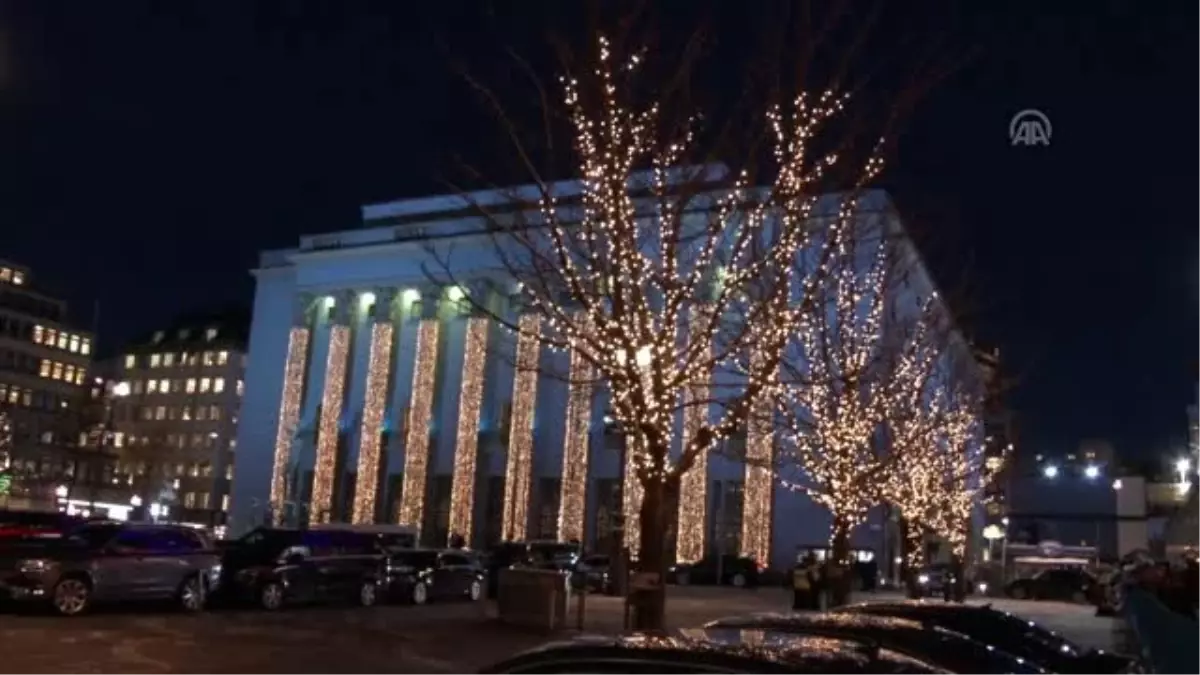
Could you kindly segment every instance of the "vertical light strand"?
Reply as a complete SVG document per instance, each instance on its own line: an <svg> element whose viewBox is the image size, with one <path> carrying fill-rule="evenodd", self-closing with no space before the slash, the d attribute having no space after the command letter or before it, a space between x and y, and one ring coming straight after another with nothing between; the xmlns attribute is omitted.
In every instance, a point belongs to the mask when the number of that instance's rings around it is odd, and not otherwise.
<svg viewBox="0 0 1200 675"><path fill-rule="evenodd" d="M679 498L678 502L676 558L678 562L689 563L703 558L706 550L708 466L708 447L697 453L689 470L680 477ZM702 370L699 380L683 390L683 423L681 444L685 451L708 419L711 381L711 371ZM711 358L711 345L705 345L696 361L700 363L707 363ZM692 332L702 331L704 324L694 318Z"/></svg>
<svg viewBox="0 0 1200 675"><path fill-rule="evenodd" d="M742 528L740 547L742 556L754 558L762 566L770 563L773 487L774 441L771 420L774 408L770 394L762 394L753 402L751 413L747 422L746 457Z"/></svg>
<svg viewBox="0 0 1200 675"><path fill-rule="evenodd" d="M592 369L579 349L573 348L570 355L568 394L559 505L558 536L560 541L583 541L586 518L589 442L593 379Z"/></svg>
<svg viewBox="0 0 1200 675"><path fill-rule="evenodd" d="M399 520L399 524L411 526L420 530L423 522L428 465L430 424L432 411L438 344L439 324L437 319L423 319L418 329L412 386L405 441L405 460Z"/></svg>
<svg viewBox="0 0 1200 675"><path fill-rule="evenodd" d="M476 481L479 424L486 364L489 321L486 317L472 317L467 321L459 401L455 452L453 466L449 527L451 534L458 534L469 544L472 540L474 501Z"/></svg>
<svg viewBox="0 0 1200 675"><path fill-rule="evenodd" d="M637 557L640 547L640 512L644 491L637 472L642 451L639 436L626 435L623 440L625 456L623 470L622 505L624 524L624 542L632 557Z"/></svg>
<svg viewBox="0 0 1200 675"><path fill-rule="evenodd" d="M394 326L389 322L376 322L372 328L366 383L366 390L360 434L353 513L353 522L357 524L367 524L375 521L380 464L381 436L388 394L394 333Z"/></svg>
<svg viewBox="0 0 1200 675"><path fill-rule="evenodd" d="M279 523L285 501L291 496L287 494L287 482L293 442L300 416L306 370L310 332L307 327L298 326L291 328L286 359L275 447L270 497L270 504L275 511L274 522Z"/></svg>
<svg viewBox="0 0 1200 675"><path fill-rule="evenodd" d="M538 379L538 362L540 355L540 318L535 314L526 314L519 319L512 398L510 411L508 451L506 461L504 505L502 535L503 541L521 541L527 537L528 516L532 473L533 437Z"/></svg>
<svg viewBox="0 0 1200 675"><path fill-rule="evenodd" d="M340 433L339 424L343 407L350 342L350 329L347 325L331 325L329 346L318 429L310 517L313 522L320 523L330 522Z"/></svg>

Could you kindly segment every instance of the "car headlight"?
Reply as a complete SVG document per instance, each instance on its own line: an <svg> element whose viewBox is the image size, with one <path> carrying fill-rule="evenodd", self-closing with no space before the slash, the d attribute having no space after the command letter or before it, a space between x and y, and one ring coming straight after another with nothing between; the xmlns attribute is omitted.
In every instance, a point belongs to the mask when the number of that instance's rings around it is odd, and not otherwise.
<svg viewBox="0 0 1200 675"><path fill-rule="evenodd" d="M46 572L54 565L53 561L41 559L28 559L19 562L17 568L20 573L25 574L40 574Z"/></svg>
<svg viewBox="0 0 1200 675"><path fill-rule="evenodd" d="M987 593L989 585L985 582L980 582L977 587L978 588L978 592L983 593Z"/></svg>
<svg viewBox="0 0 1200 675"><path fill-rule="evenodd" d="M920 574L917 580L919 584L923 585L928 583L930 579L929 575L925 574Z"/></svg>

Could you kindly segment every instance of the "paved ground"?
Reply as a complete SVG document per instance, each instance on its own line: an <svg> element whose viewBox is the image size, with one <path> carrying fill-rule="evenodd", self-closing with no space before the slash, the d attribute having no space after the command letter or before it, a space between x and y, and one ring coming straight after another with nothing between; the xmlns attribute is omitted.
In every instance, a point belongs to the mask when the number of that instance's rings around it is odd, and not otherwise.
<svg viewBox="0 0 1200 675"><path fill-rule="evenodd" d="M368 609L334 607L291 610L274 614L255 611L217 611L191 617L149 606L97 613L70 620L36 613L0 615L0 670L7 672L77 672L84 673L217 672L468 672L544 641L548 637L498 625L488 604L449 603L422 607L393 606ZM667 621L672 627L693 626L724 615L787 608L788 595L780 589L745 590L690 587L671 589ZM1096 618L1090 608L1060 603L998 601L994 604L1049 626L1093 647L1110 648L1113 628L1111 619ZM587 632L615 632L621 629L622 605L617 599L589 596L583 626ZM888 597L863 595L859 599Z"/></svg>

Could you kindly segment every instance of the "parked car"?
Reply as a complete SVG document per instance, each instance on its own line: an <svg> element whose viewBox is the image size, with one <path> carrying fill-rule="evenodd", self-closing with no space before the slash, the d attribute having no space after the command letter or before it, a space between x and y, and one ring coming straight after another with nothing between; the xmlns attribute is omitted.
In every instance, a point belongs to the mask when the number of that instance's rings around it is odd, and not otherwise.
<svg viewBox="0 0 1200 675"><path fill-rule="evenodd" d="M500 571L515 566L527 566L542 569L553 569L561 571L567 578L572 574L579 559L580 549L579 545L552 541L535 541L502 542L488 550L485 557L485 568L487 580L487 593L489 598L495 598L498 588Z"/></svg>
<svg viewBox="0 0 1200 675"><path fill-rule="evenodd" d="M842 608L838 612L909 619L948 629L975 639L983 643L1038 664L1052 672L1067 673L1102 673L1135 672L1138 666L1133 658L1099 650L1088 649L1075 644L1059 634L1036 623L986 605L949 605L939 602L910 601L906 602L858 604Z"/></svg>
<svg viewBox="0 0 1200 675"><path fill-rule="evenodd" d="M1007 595L1015 599L1058 600L1081 603L1096 602L1102 600L1104 589L1091 574L1081 568L1060 568L1041 571L1032 577L1014 580L1008 583L1005 590Z"/></svg>
<svg viewBox="0 0 1200 675"><path fill-rule="evenodd" d="M819 613L764 613L724 618L706 624L705 629L758 630L781 634L794 634L866 641L954 673L1043 673L1041 666L955 632L900 618L835 612Z"/></svg>
<svg viewBox="0 0 1200 675"><path fill-rule="evenodd" d="M28 602L47 602L60 614L70 616L84 613L96 603L172 599L186 611L198 611L204 608L208 594L219 582L220 559L204 533L186 527L143 524L96 523L79 526L63 537L15 544L5 547L0 554L0 591L10 599Z"/></svg>
<svg viewBox="0 0 1200 675"><path fill-rule="evenodd" d="M376 604L384 577L384 556L372 535L344 530L258 528L232 543L224 550L221 563L223 599L233 602L251 601L268 610L277 610L289 604L352 600L365 606Z"/></svg>
<svg viewBox="0 0 1200 675"><path fill-rule="evenodd" d="M924 596L940 596L944 594L947 585L955 583L955 579L949 565L943 564L933 564L920 569L917 573L916 579L918 592Z"/></svg>
<svg viewBox="0 0 1200 675"><path fill-rule="evenodd" d="M419 605L434 599L466 598L472 601L483 599L486 578L482 569L477 563L459 551L442 551L426 549L408 549L389 552L385 564L385 591L389 598L401 599Z"/></svg>
<svg viewBox="0 0 1200 675"><path fill-rule="evenodd" d="M581 637L570 641L556 642L521 654L479 671L486 673L788 673L929 673L943 672L931 665L887 649L858 641L819 637L765 634L751 636L740 631L686 629L662 634L636 634L620 637Z"/></svg>
<svg viewBox="0 0 1200 675"><path fill-rule="evenodd" d="M615 580L612 576L610 557L606 555L588 555L578 562L575 570L576 584L585 587L588 591L607 594L612 593L615 587Z"/></svg>
<svg viewBox="0 0 1200 675"><path fill-rule="evenodd" d="M13 543L31 539L62 537L74 529L86 523L86 519L57 512L26 511L14 510L0 510L0 545Z"/></svg>
<svg viewBox="0 0 1200 675"><path fill-rule="evenodd" d="M696 584L719 585L731 585L737 587L752 587L758 585L762 568L753 558L727 554L720 557L713 554L691 564L680 564L669 568L668 580L680 585Z"/></svg>

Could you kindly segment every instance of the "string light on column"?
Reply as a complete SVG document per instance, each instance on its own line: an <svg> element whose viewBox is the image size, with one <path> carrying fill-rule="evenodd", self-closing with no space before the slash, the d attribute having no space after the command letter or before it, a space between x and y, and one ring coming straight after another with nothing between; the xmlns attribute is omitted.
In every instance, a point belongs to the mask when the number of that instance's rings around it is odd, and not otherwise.
<svg viewBox="0 0 1200 675"><path fill-rule="evenodd" d="M533 451L533 429L538 377L540 319L534 314L526 314L519 319L512 399L509 424L509 438L506 469L503 528L503 541L523 541L527 537L528 514L531 486Z"/></svg>
<svg viewBox="0 0 1200 675"><path fill-rule="evenodd" d="M774 408L770 396L764 395L755 399L747 423L746 456L743 515L741 541L741 555L752 558L762 564L769 564L770 558L773 490L774 440L771 418Z"/></svg>
<svg viewBox="0 0 1200 675"><path fill-rule="evenodd" d="M423 319L418 328L412 388L405 442L405 461L399 523L420 529L423 521L428 471L430 425L435 380L439 330L438 319Z"/></svg>
<svg viewBox="0 0 1200 675"><path fill-rule="evenodd" d="M642 453L640 437L631 434L624 437L625 455L622 489L622 506L624 521L624 542L633 557L637 556L640 550L641 537L640 514L644 491L638 472Z"/></svg>
<svg viewBox="0 0 1200 675"><path fill-rule="evenodd" d="M468 542L472 541L472 536L480 412L482 400L489 328L489 320L484 317L472 317L467 321L460 393L455 454L453 468L449 524L451 533L460 535Z"/></svg>
<svg viewBox="0 0 1200 675"><path fill-rule="evenodd" d="M307 327L298 326L292 328L290 332L283 381L283 385L275 446L270 497L270 503L279 510L289 497L287 493L287 476L291 459L291 451L300 415L306 370L310 332Z"/></svg>
<svg viewBox="0 0 1200 675"><path fill-rule="evenodd" d="M343 408L350 342L350 330L348 326L334 324L331 329L316 447L316 458L312 491L311 516L315 523L324 523L330 520L339 446L340 433L339 424Z"/></svg>
<svg viewBox="0 0 1200 675"><path fill-rule="evenodd" d="M692 466L680 477L676 556L678 562L685 563L694 562L704 557L706 546L708 467L708 450L701 450L695 457ZM703 426L708 422L708 403L711 378L709 373L703 372L700 381L686 388L683 393L683 426L682 447L687 448ZM704 363L710 359L711 347L704 348L700 358Z"/></svg>
<svg viewBox="0 0 1200 675"><path fill-rule="evenodd" d="M394 333L394 326L389 322L377 322L372 327L363 416L360 432L360 444L358 456L353 518L354 523L365 524L374 522L375 518L383 423L387 405Z"/></svg>
<svg viewBox="0 0 1200 675"><path fill-rule="evenodd" d="M586 513L586 501L588 474L589 432L591 413L593 374L592 369L579 349L572 349L570 358L568 394L564 442L558 534L560 541L583 541Z"/></svg>

